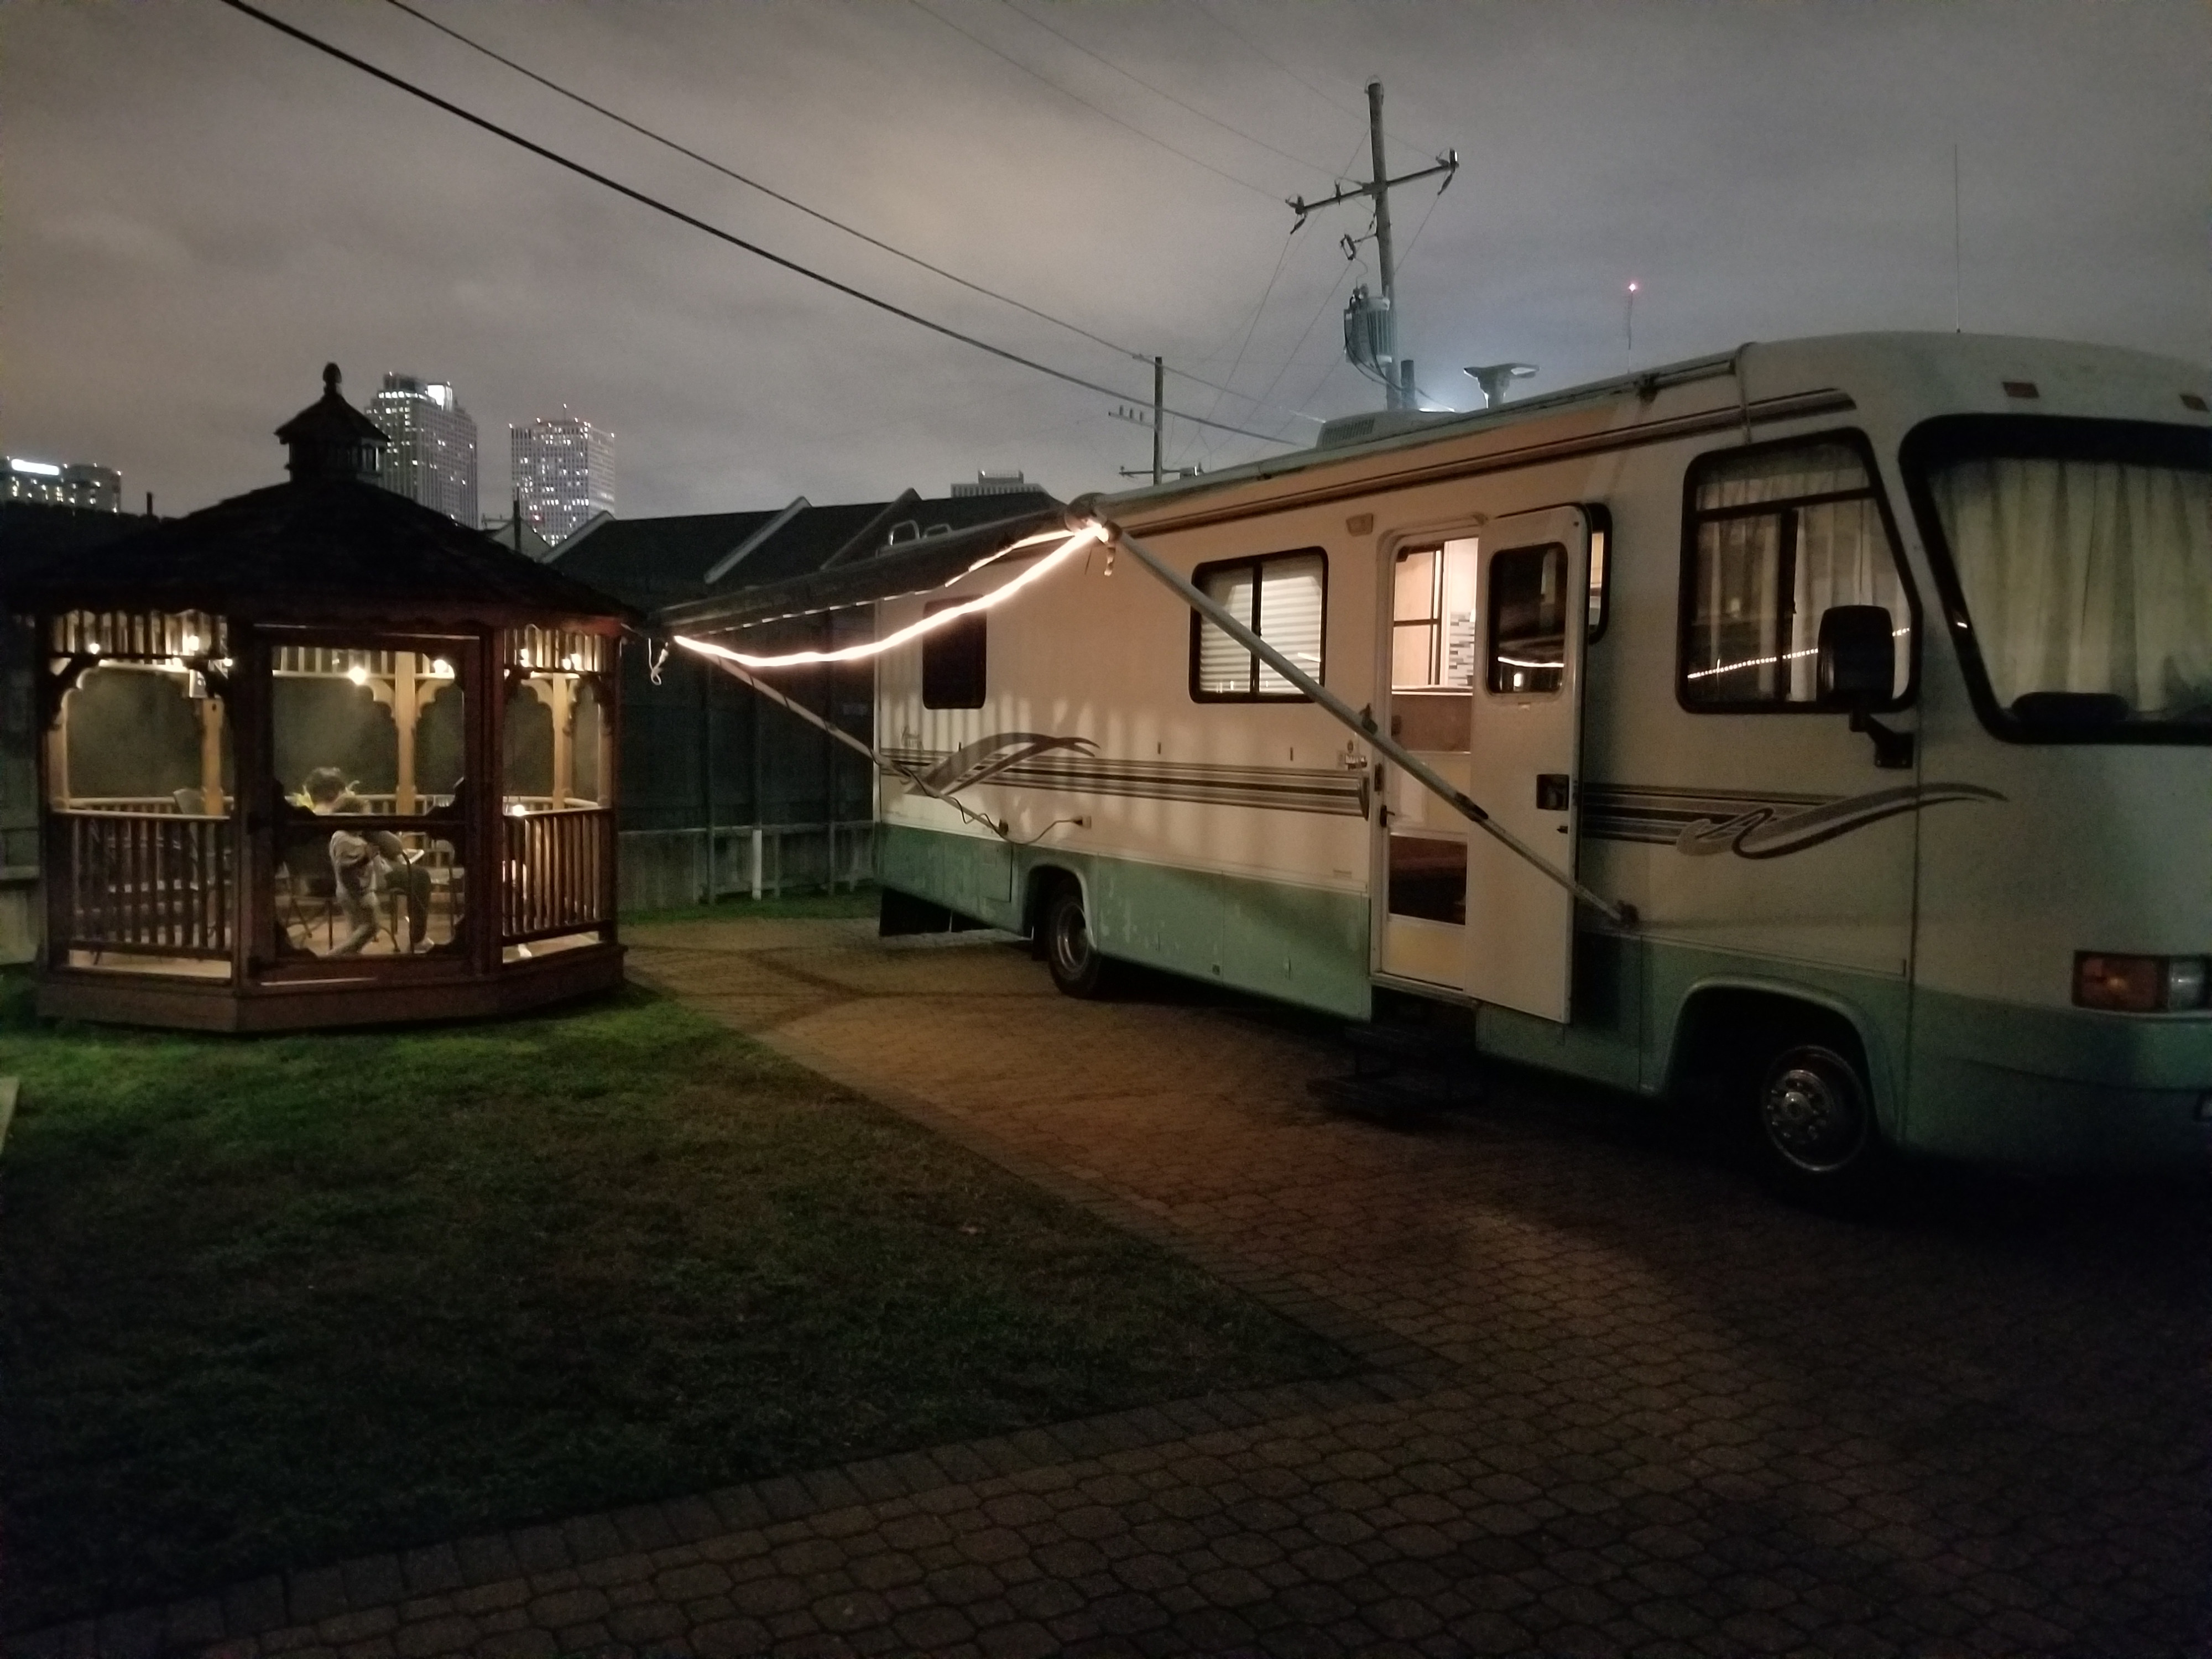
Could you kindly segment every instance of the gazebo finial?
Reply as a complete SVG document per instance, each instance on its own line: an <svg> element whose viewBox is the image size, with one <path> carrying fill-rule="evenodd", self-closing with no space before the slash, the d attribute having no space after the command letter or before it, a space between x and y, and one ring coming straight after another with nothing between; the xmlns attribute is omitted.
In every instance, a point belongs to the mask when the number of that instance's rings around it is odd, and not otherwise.
<svg viewBox="0 0 2212 1659"><path fill-rule="evenodd" d="M341 374L339 366L334 362L325 362L323 370L323 380L325 396L340 396Z"/></svg>

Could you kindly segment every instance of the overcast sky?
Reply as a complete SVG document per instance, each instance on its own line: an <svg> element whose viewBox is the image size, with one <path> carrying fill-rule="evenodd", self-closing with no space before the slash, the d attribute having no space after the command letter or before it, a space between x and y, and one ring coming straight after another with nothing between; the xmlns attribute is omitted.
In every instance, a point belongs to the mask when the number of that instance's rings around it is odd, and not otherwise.
<svg viewBox="0 0 2212 1659"><path fill-rule="evenodd" d="M1382 79L1394 173L1455 145L1464 165L1446 194L1425 180L1395 191L1402 341L1435 404L1471 406L1463 364L1528 360L1542 390L1628 366L1622 295L1637 280L1632 363L1640 368L1760 339L1863 329L1953 327L1954 146L1963 326L2212 356L2212 9L2197 0L2042 0L2038 3L1723 3L1268 4L1252 0L798 0L757 4L416 0L441 20L642 123L907 251L1240 394L1170 378L1170 404L1302 440L1322 416L1379 406L1380 392L1341 360L1340 306L1374 264L1358 204L1319 214L1296 236L1284 198L1367 175L1364 81ZM777 270L459 123L209 0L123 5L0 0L0 443L11 453L107 463L174 514L282 477L273 428L317 395L320 365L334 357L357 404L392 370L452 380L478 424L484 507L507 500L507 423L566 408L614 428L623 517L870 499L1012 467L1067 496L1149 462L1149 437L1103 397L1001 363ZM878 252L569 105L379 0L264 0L283 17L733 232L939 319L1149 401L1146 366ZM1231 465L1270 448L1170 421L1170 461Z"/></svg>

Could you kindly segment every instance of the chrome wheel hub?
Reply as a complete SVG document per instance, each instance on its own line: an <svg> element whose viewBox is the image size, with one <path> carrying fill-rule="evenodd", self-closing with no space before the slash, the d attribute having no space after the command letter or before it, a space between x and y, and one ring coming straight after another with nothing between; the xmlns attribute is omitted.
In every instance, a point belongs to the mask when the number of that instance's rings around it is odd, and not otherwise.
<svg viewBox="0 0 2212 1659"><path fill-rule="evenodd" d="M1833 1057L1815 1052L1789 1055L1770 1074L1759 1103L1763 1127L1772 1146L1790 1163L1811 1173L1826 1172L1844 1165L1859 1151L1867 1133L1866 1108L1850 1068Z"/></svg>

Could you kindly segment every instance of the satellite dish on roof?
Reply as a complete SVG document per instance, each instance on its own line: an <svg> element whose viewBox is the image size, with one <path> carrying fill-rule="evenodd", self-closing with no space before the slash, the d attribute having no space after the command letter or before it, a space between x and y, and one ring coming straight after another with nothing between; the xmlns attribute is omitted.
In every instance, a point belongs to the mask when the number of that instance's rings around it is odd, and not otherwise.
<svg viewBox="0 0 2212 1659"><path fill-rule="evenodd" d="M1504 403L1510 381L1532 376L1537 372L1537 366L1521 362L1506 362L1492 365L1467 367L1463 372L1477 381L1485 396L1485 408L1495 408Z"/></svg>

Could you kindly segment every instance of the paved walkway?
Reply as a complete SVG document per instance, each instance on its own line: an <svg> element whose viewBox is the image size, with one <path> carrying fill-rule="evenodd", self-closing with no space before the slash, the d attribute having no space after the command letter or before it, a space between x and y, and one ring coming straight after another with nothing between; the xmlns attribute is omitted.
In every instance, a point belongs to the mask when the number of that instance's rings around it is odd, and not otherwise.
<svg viewBox="0 0 2212 1659"><path fill-rule="evenodd" d="M1198 1000L1066 1001L1021 951L985 940L878 943L867 924L743 922L639 932L635 970L809 1064L1177 1249L1354 1346L1371 1369L1353 1381L1194 1401L243 1587L224 1598L53 1634L21 1652L433 1654L2212 1654L2205 1591L2212 1579L2212 1232L2191 1205L1949 1182L1898 1220L1859 1226L1790 1212L1671 1139L1635 1104L1527 1081L1425 1133L1393 1133L1317 1113L1303 1084L1342 1064L1323 1032L1258 1010Z"/></svg>

